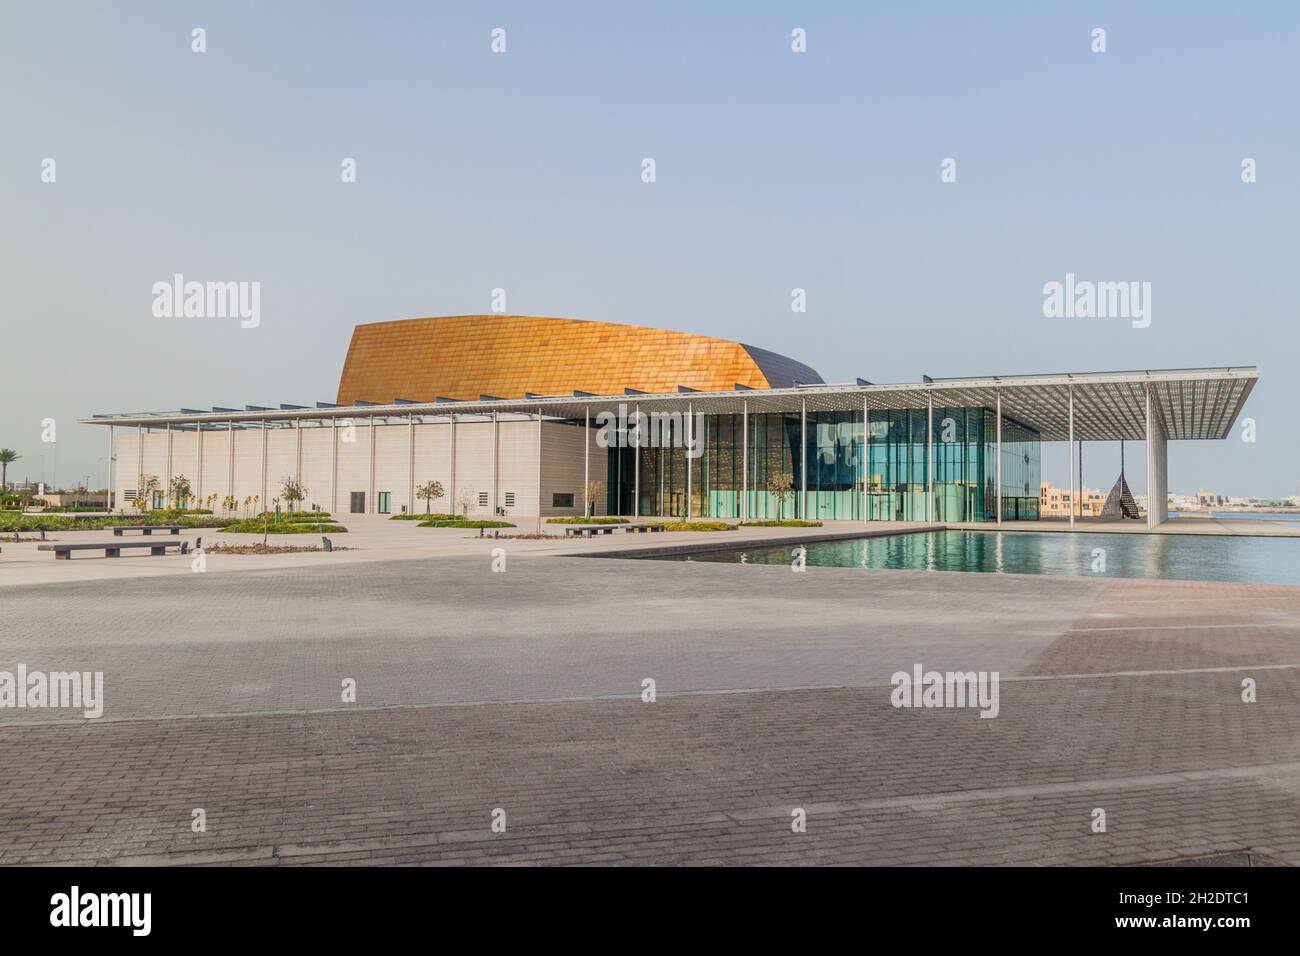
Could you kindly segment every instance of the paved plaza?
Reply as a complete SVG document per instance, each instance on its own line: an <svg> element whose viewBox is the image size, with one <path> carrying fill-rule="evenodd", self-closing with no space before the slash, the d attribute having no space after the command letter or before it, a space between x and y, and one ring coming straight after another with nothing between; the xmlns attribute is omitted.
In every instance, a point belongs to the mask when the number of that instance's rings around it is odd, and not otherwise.
<svg viewBox="0 0 1300 956"><path fill-rule="evenodd" d="M492 572L491 543L459 538L452 553L377 560L15 584L1 589L0 669L103 671L104 716L90 721L71 711L0 709L0 864L603 863L652 864L1141 864L1221 856L1254 864L1300 864L1300 588L1084 578L760 566L566 557L508 541L506 572ZM889 675L913 668L1001 672L1000 709L994 720L973 709L894 709ZM1257 702L1241 701L1243 678L1255 680ZM191 832L194 809L205 810L207 832ZM794 809L806 811L807 832L792 832ZM341 700L343 680L356 681L356 703ZM1091 832L1095 809L1106 811L1106 833ZM644 680L654 680L658 699L642 701ZM505 811L505 832L491 829L495 809Z"/></svg>

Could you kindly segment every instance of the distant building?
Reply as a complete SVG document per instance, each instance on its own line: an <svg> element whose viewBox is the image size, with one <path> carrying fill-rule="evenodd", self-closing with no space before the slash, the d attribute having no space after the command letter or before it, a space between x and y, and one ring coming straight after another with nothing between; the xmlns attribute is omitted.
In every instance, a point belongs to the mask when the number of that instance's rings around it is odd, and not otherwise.
<svg viewBox="0 0 1300 956"><path fill-rule="evenodd" d="M1196 496L1199 507L1206 509L1210 509L1223 506L1229 503L1228 496L1220 495L1202 489L1198 491Z"/></svg>
<svg viewBox="0 0 1300 956"><path fill-rule="evenodd" d="M1040 483L1040 516L1045 517L1068 517L1071 509L1071 494L1069 490L1059 488L1045 481ZM1106 498L1106 492L1095 489L1083 488L1079 492L1074 509L1075 515L1079 517L1096 516L1100 514Z"/></svg>

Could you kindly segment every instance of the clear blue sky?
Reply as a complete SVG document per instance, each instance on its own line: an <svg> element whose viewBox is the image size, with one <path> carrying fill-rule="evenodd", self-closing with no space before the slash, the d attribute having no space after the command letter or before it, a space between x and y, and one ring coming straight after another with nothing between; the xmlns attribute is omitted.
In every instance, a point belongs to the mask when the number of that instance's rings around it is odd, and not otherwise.
<svg viewBox="0 0 1300 956"><path fill-rule="evenodd" d="M53 449L39 442L43 417L59 422L59 479L103 485L104 431L74 422L94 412L332 400L353 324L406 317L490 311L491 289L506 288L509 311L653 325L733 338L800 358L833 380L913 381L930 376L1258 364L1262 379L1244 413L1258 421L1258 442L1172 443L1171 490L1295 494L1300 470L1293 416L1300 380L1296 330L1296 222L1300 220L1300 5L1289 3L411 3L3 3L0 12L0 275L5 293L0 372L0 443L24 455L9 477L52 478ZM261 327L243 331L236 320L154 319L150 286L178 271L193 279L261 281ZM1046 320L1041 286L1065 276L1153 283L1153 323L1141 331L1120 320ZM1118 471L1117 449L1099 446L1085 453L1086 484L1106 487ZM1047 447L1043 477L1065 483L1064 446ZM790 289L807 289L808 313L791 314ZM190 53L191 28L206 28L208 53ZM358 183L340 183L342 158L357 158ZM957 158L958 183L939 183L943 158ZM1258 183L1240 182L1242 157L1258 160ZM791 28L807 30L808 53L790 52ZM658 182L640 182L641 158L657 160ZM1092 28L1107 29L1107 53L1090 52ZM492 28L507 30L507 53L489 51ZM57 160L57 183L40 182L43 158ZM1139 448L1131 483L1144 486Z"/></svg>

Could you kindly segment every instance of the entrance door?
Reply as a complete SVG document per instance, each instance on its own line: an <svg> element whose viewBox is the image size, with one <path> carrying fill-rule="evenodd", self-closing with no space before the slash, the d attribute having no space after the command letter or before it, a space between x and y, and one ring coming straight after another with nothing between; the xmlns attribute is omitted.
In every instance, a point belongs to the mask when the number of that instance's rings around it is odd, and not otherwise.
<svg viewBox="0 0 1300 956"><path fill-rule="evenodd" d="M357 492L353 491L350 496L350 512L354 514L365 514L365 492Z"/></svg>

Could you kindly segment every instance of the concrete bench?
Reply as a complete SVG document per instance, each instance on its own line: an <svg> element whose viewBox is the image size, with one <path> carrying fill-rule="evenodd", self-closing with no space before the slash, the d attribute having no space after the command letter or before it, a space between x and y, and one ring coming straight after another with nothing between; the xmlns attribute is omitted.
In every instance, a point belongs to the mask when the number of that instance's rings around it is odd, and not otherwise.
<svg viewBox="0 0 1300 956"><path fill-rule="evenodd" d="M54 551L56 559L70 560L72 551L103 550L106 557L113 558L120 557L122 549L148 548L151 555L164 555L167 548L176 548L185 553L187 543L180 540L163 542L155 541L112 542L90 543L54 543L38 545L38 551Z"/></svg>
<svg viewBox="0 0 1300 956"><path fill-rule="evenodd" d="M614 530L621 526L610 524L608 525L578 526L570 526L565 528L566 536L584 536L591 537L597 534L612 534Z"/></svg>
<svg viewBox="0 0 1300 956"><path fill-rule="evenodd" d="M140 526L115 526L110 528L115 537L121 537L126 532L142 532L144 536L149 536L156 530L161 533L166 532L172 535L179 535L180 531L180 526L146 525Z"/></svg>
<svg viewBox="0 0 1300 956"><path fill-rule="evenodd" d="M639 524L635 525L626 525L620 526L626 533L637 533L660 532L665 530L665 524Z"/></svg>

